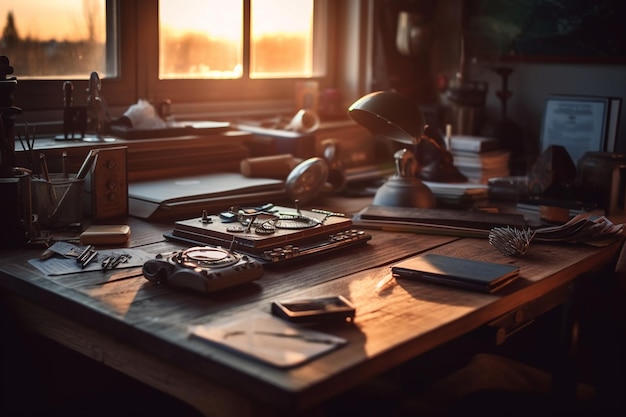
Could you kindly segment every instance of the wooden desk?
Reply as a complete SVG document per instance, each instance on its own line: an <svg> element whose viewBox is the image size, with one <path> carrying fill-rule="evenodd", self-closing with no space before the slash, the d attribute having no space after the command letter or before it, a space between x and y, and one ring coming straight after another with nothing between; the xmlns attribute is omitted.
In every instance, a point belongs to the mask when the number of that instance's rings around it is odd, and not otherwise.
<svg viewBox="0 0 626 417"><path fill-rule="evenodd" d="M207 415L232 416L263 415L299 415L314 410L317 405L365 380L482 326L495 322L514 322L529 312L529 305L539 311L562 299L562 290L580 273L602 267L614 258L620 244L601 249L587 246L534 244L525 257L510 258L500 254L483 239L371 231L373 238L366 246L340 254L326 256L278 269L267 269L262 279L250 284L208 295L198 295L151 284L141 276L140 269L87 273L48 278L26 264L27 260L39 256L39 250L4 251L0 263L0 291L28 328L193 405ZM347 345L300 367L286 371L270 367L189 338L188 327L257 311L269 313L271 300L325 295L342 293L357 307L355 326L334 327L328 331L348 339ZM414 282L401 281L380 292L375 291L376 284L390 274L390 265L399 260L426 251L441 254L515 264L521 267L521 278L493 296ZM155 254L183 247L163 238L161 233L171 229L172 224L153 224L129 218L133 233L130 245ZM368 201L334 199L325 204L336 209L346 208L351 212Z"/></svg>

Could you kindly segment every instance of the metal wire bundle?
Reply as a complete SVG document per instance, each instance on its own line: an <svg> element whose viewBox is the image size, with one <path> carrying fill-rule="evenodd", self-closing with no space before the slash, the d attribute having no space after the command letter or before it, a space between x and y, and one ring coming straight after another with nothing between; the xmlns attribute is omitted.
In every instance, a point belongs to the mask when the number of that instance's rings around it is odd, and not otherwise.
<svg viewBox="0 0 626 417"><path fill-rule="evenodd" d="M490 244L504 254L508 256L520 256L525 254L529 247L530 243L536 233L530 229L519 229L506 226L508 227L497 227L490 230L488 239Z"/></svg>

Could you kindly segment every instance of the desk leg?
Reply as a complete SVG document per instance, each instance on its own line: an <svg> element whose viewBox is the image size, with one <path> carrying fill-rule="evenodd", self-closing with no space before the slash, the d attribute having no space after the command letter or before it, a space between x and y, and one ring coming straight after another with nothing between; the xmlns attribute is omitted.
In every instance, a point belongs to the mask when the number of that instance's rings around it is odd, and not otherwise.
<svg viewBox="0 0 626 417"><path fill-rule="evenodd" d="M262 404L254 403L250 399L197 375L180 369L144 352L140 351L49 310L43 308L17 296L5 294L3 300L8 302L8 307L17 316L25 330L37 333L105 365L110 367L189 404L207 416L240 417L259 415L270 415Z"/></svg>

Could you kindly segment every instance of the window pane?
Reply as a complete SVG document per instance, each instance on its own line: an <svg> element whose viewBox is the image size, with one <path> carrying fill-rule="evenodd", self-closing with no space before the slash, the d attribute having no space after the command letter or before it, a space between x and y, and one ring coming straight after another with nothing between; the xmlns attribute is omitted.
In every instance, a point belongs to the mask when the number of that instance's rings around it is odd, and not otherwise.
<svg viewBox="0 0 626 417"><path fill-rule="evenodd" d="M251 0L251 41L250 78L307 77L313 76L313 0Z"/></svg>
<svg viewBox="0 0 626 417"><path fill-rule="evenodd" d="M115 53L111 54L107 64L107 39L110 47L116 43L107 38L107 34L112 34L107 28L106 10L106 0L22 0L18 1L1 1L0 6L0 22L2 29L0 43L2 54L8 56L17 76L21 79L36 78L88 78L91 72L96 71L103 77L116 75ZM115 9L112 2L110 8ZM112 19L109 24L114 26Z"/></svg>
<svg viewBox="0 0 626 417"><path fill-rule="evenodd" d="M196 78L208 78L225 79L240 78L243 74L243 2L230 0L160 0L159 5L159 37L160 41L159 60L159 79Z"/></svg>

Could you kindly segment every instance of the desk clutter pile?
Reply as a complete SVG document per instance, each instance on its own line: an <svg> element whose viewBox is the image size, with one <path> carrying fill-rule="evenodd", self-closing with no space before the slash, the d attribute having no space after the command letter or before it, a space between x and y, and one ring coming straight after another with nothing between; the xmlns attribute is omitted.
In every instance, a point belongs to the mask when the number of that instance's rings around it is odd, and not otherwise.
<svg viewBox="0 0 626 417"><path fill-rule="evenodd" d="M129 218L134 235L125 248L112 249L115 254L130 253L132 257L112 270L102 268L101 261L89 262L84 270L75 259L56 256L41 263L64 261L82 272L63 276L45 276L27 261L34 255L33 249L14 252L0 261L0 287L8 292L23 288L15 297L24 297L43 312L62 306L59 313L46 316L45 326L38 326L57 343L70 334L78 352L89 351L103 336L115 340L112 350L104 350L104 357L118 360L121 371L145 381L150 375L176 373L176 385L165 383L158 387L168 394L188 390L194 396L184 400L195 406L206 404L206 385L235 394L232 408L263 406L273 415L300 414L309 409L292 406L300 401L315 407L342 394L359 376L391 370L405 358L423 356L431 367L433 356L427 356L438 342L459 340L470 330L516 316L539 302L552 309L555 292L579 274L608 264L618 245L600 249L587 245L553 245L528 257L508 260L488 245L484 228L481 237L438 236L429 231L422 235L393 232L371 232L374 243L283 267L266 268L262 279L214 294L197 294L145 281L141 266L124 268L142 259L134 250L148 250L151 261L158 252L190 246L162 239L164 231L174 226ZM392 265L427 254L444 255L445 267L466 266L465 259L519 267L519 275L497 274L514 280L492 294L399 277L392 279ZM356 309L353 322L305 326L273 316L272 303L331 295L344 295ZM224 227L258 229L262 233L271 230L270 224L241 223L243 216ZM352 213L353 201L335 200L331 206ZM328 213L313 213L320 219L333 215L325 221L349 219ZM40 322L40 315L30 313L31 305L27 305L23 316ZM507 323L497 325L498 333L511 334ZM202 411L223 415L210 403ZM209 215L195 219L199 223L218 220ZM149 361L155 353L174 360ZM463 277L448 269L446 280ZM477 272L476 268L462 268L462 272ZM295 208L281 208L293 216ZM238 382L232 386L225 382L233 378ZM105 249L95 249L105 259ZM80 258L85 249L73 252ZM283 226L294 225L293 218ZM79 316L74 311L90 312ZM446 219L441 210L438 219Z"/></svg>
<svg viewBox="0 0 626 417"><path fill-rule="evenodd" d="M497 139L488 137L460 135L452 135L446 138L446 146L452 156L454 165L468 180L463 182L447 182L423 181L432 190L437 202L437 207L468 209L488 205L489 195L488 181L493 178L508 177L510 172L509 163L511 152L502 148Z"/></svg>
<svg viewBox="0 0 626 417"><path fill-rule="evenodd" d="M140 267L154 256L142 250L131 248L110 249L96 250L94 246L90 245L83 246L61 241L58 241L43 252L39 258L29 260L29 264L48 276L57 276L92 271L107 271L116 269Z"/></svg>
<svg viewBox="0 0 626 417"><path fill-rule="evenodd" d="M466 211L450 209L438 209L395 207L385 207L372 205L364 208L354 216L353 220L356 225L366 228L482 238L487 237L492 245L506 255L517 256L525 254L532 240L551 243L567 243L574 244L581 243L601 247L606 246L624 237L624 224L615 224L606 217L588 213L580 213L563 224L530 228L522 214L504 213L493 213L477 210Z"/></svg>
<svg viewBox="0 0 626 417"><path fill-rule="evenodd" d="M510 172L509 165L511 151L502 149L498 140L494 138L473 136L453 135L450 139L449 147L453 157L454 164L459 170L463 174L467 177L469 181L475 183L486 184L489 178L504 177L508 176Z"/></svg>

